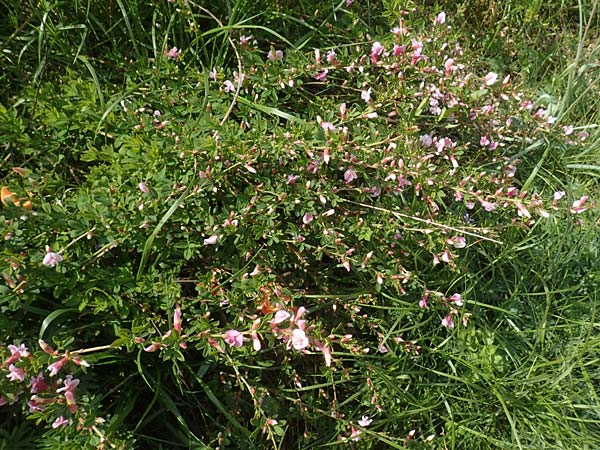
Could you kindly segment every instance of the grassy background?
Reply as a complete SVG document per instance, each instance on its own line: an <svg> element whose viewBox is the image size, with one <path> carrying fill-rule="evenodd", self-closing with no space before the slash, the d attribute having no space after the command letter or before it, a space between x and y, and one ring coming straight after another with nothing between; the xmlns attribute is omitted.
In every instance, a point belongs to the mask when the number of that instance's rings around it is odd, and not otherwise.
<svg viewBox="0 0 600 450"><path fill-rule="evenodd" d="M449 339L411 303L388 292L383 298L360 283L345 284L341 270L319 278L328 261L310 260L315 285L326 286L331 297L365 295L357 301L373 316L381 334L407 333L424 347L418 359L400 352L364 358L339 350L345 371L318 372L320 362L282 357L265 355L257 366L251 353L219 364L197 351L195 359L163 361L157 354L141 361L140 352L100 354L86 382L107 392L91 401L111 414L110 430L128 446L143 448L215 448L221 442L221 448L341 448L538 449L597 448L600 437L598 302L600 284L598 212L582 228L576 215L539 221L530 229L514 227L503 233L504 247L482 245L468 257L459 276L424 268L424 277L466 294L474 320L467 329L457 328ZM103 220L128 223L111 210L110 188L122 193L146 169L162 176L164 196L174 201L170 176L192 170L168 152L170 138L132 136L132 126L113 114L124 99L153 106L184 126L196 146L211 147L210 132L220 125L203 114L209 104L223 118L229 104L219 104L207 89L197 89L213 67L236 69L238 60L228 40L251 34L268 51L265 43L294 54L299 68L307 64L314 48L346 47L366 41L365 34L383 35L413 6L423 13L445 11L474 67L511 75L558 119L556 126L571 125L590 134L584 146L571 146L558 139L541 140L538 146L506 148L505 157L521 159L519 186L532 192L567 191L571 201L585 193L598 199L600 164L598 132L598 2L526 1L355 2L351 10L342 2L225 1L201 3L206 10L185 2L144 2L140 0L27 2L0 1L0 185L11 181L13 167L26 167L34 173L46 196L66 201L48 208L48 219L38 218L39 233L69 225L73 239ZM103 295L107 278L122 286L124 299L164 302L196 294L174 278L180 272L202 279L175 250L149 262L148 274L137 285L127 277L137 269L145 234L132 226L125 231L113 228L88 245L90 254L103 251L113 240L124 239L105 273L97 267L61 290L88 289L69 304L61 304L60 278L49 280L39 293L47 300L40 312L22 305L16 315L1 320L2 340L38 334L39 322L54 310L65 309L63 330L82 318L70 317L70 308L90 308L78 331L78 343L126 333ZM15 412L5 413L0 431L0 448L83 448L76 434L65 440L42 431ZM312 120L345 96L308 80L300 91L302 100L273 94L273 106ZM240 151L250 151L253 143L276 153L282 149L265 137L267 131L282 134L277 121L255 120L266 128L240 132L237 123L218 128L229 143L242 142ZM371 407L373 392L379 397L384 412L358 442L340 442L339 437ZM186 58L174 69L162 56L164 47L184 48ZM258 412L280 418L281 427L265 438ZM173 242L193 245L194 238L171 231L157 237L165 248ZM117 309L134 326L143 326L144 314L132 313L140 304ZM268 394L258 408L243 384L260 385ZM299 373L313 374L301 389L290 381ZM168 267L174 275L169 284L157 276L157 268ZM93 213L67 203L66 199L84 204L94 198ZM356 325L358 334L376 336L368 324ZM1 304L14 306L15 297L4 289ZM232 193L245 194L242 181L231 181ZM340 399L335 410L344 414L332 418L331 399ZM123 196L124 208L135 208L135 200ZM165 211L157 204L152 213L158 220ZM419 431L415 440L404 439L413 428ZM305 280L289 279L290 286L303 285ZM64 217L65 224L53 223L55 217ZM123 151L112 151L115 141ZM216 198L225 204L233 198Z"/></svg>

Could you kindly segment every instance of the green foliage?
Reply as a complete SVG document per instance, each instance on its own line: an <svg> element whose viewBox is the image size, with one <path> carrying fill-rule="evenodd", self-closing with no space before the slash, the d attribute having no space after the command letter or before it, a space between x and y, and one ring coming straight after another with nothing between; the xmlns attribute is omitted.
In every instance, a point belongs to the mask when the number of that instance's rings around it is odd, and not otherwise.
<svg viewBox="0 0 600 450"><path fill-rule="evenodd" d="M520 23L528 33L539 30L532 13L557 28L571 12L546 9L540 2L492 4L485 18L480 2L415 8L406 2L335 2L316 9L313 2L227 1L210 8L190 1L147 3L121 0L114 2L43 2L19 5L1 20L5 87L0 95L1 187L0 309L0 408L7 418L0 428L0 448L311 448L592 448L598 440L597 364L600 342L594 332L600 287L596 124L584 120L594 101L580 100L597 68L584 43L593 31L591 10L574 64L553 80L523 63L529 49L554 58L534 37L512 50L523 59L508 63L502 51L491 59L505 27ZM483 42L470 38L466 4L496 29ZM545 78L542 86L566 89L539 96L514 73ZM564 44L573 28L554 38ZM444 6L448 21L434 19Z"/></svg>

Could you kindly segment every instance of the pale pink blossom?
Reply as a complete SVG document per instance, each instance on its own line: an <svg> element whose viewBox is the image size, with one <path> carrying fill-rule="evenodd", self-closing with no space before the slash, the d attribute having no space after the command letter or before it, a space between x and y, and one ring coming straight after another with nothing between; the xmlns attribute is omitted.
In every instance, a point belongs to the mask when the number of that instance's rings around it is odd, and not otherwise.
<svg viewBox="0 0 600 450"><path fill-rule="evenodd" d="M466 240L463 236L457 236L447 240L448 245L452 245L456 248L460 248L459 249L467 247L466 246Z"/></svg>
<svg viewBox="0 0 600 450"><path fill-rule="evenodd" d="M490 86L497 82L498 76L499 75L493 72L489 72L484 78L484 83L486 86Z"/></svg>
<svg viewBox="0 0 600 450"><path fill-rule="evenodd" d="M49 267L53 267L57 265L63 261L63 257L58 253L50 251L48 252L47 252L42 261L42 264Z"/></svg>
<svg viewBox="0 0 600 450"><path fill-rule="evenodd" d="M433 143L433 139L431 135L427 134L426 134L419 137L419 140L424 147L430 147Z"/></svg>
<svg viewBox="0 0 600 450"><path fill-rule="evenodd" d="M436 16L434 20L434 24L444 24L446 20L446 16L445 12L442 11Z"/></svg>
<svg viewBox="0 0 600 450"><path fill-rule="evenodd" d="M278 50L274 51L271 49L268 53L267 57L268 57L269 60L274 61L280 60L283 59L283 52L282 50Z"/></svg>
<svg viewBox="0 0 600 450"><path fill-rule="evenodd" d="M458 306L463 306L463 303L461 294L457 293L454 294L448 298L448 300Z"/></svg>
<svg viewBox="0 0 600 450"><path fill-rule="evenodd" d="M428 303L427 302L429 297L429 293L427 291L423 296L419 302L419 307L425 309L429 309Z"/></svg>
<svg viewBox="0 0 600 450"><path fill-rule="evenodd" d="M553 195L553 206L556 206L558 201L563 198L566 194L564 191L555 191Z"/></svg>
<svg viewBox="0 0 600 450"><path fill-rule="evenodd" d="M229 80L225 80L224 83L225 88L225 92L230 93L235 92L236 90L236 88L234 84Z"/></svg>
<svg viewBox="0 0 600 450"><path fill-rule="evenodd" d="M456 61L452 58L448 58L445 62L444 64L445 70L445 76L447 77L451 74L452 70L455 66L454 65L454 61Z"/></svg>
<svg viewBox="0 0 600 450"><path fill-rule="evenodd" d="M496 204L488 201L482 200L480 200L480 203L483 208L487 211L492 211L496 209Z"/></svg>
<svg viewBox="0 0 600 450"><path fill-rule="evenodd" d="M306 335L304 330L300 329L294 329L292 333L292 339L291 337L292 346L297 350L301 350L305 348L309 345L309 341Z"/></svg>
<svg viewBox="0 0 600 450"><path fill-rule="evenodd" d="M90 367L90 364L79 356L76 355L71 357L71 361L76 365L79 366Z"/></svg>
<svg viewBox="0 0 600 450"><path fill-rule="evenodd" d="M394 57L397 57L406 52L406 45L402 45L394 44L392 52Z"/></svg>
<svg viewBox="0 0 600 450"><path fill-rule="evenodd" d="M323 353L324 358L326 367L330 367L331 365L331 347L326 344L322 344L320 341L316 340L314 342L315 347Z"/></svg>
<svg viewBox="0 0 600 450"><path fill-rule="evenodd" d="M253 343L253 349L256 351L260 351L261 347L261 343L258 334L256 330L257 330L261 323L261 320L262 319L258 318L254 320L251 331L251 336Z"/></svg>
<svg viewBox="0 0 600 450"><path fill-rule="evenodd" d="M154 352L161 348L162 347L160 343L153 343L148 346L142 349L146 352Z"/></svg>
<svg viewBox="0 0 600 450"><path fill-rule="evenodd" d="M6 359L3 364L4 367L8 366L19 360L22 357L28 357L30 354L25 344L22 344L18 347L11 344L7 346L11 352L11 356Z"/></svg>
<svg viewBox="0 0 600 450"><path fill-rule="evenodd" d="M327 134L330 132L334 132L336 131L336 127L330 122L325 121L321 121L320 124L326 135Z"/></svg>
<svg viewBox="0 0 600 450"><path fill-rule="evenodd" d="M66 402L72 412L74 412L77 407L75 399L75 395L74 395L76 387L79 385L80 381L79 379L73 379L73 376L69 374L65 378L64 383L64 387L57 389L57 393L63 392L66 400Z"/></svg>
<svg viewBox="0 0 600 450"><path fill-rule="evenodd" d="M174 312L173 319L173 329L181 333L182 331L181 314L181 310L179 305L176 305Z"/></svg>
<svg viewBox="0 0 600 450"><path fill-rule="evenodd" d="M580 199L574 201L570 209L570 212L574 214L579 214L587 210L587 206L585 206L586 203L589 197L584 195L580 197Z"/></svg>
<svg viewBox="0 0 600 450"><path fill-rule="evenodd" d="M397 27L395 27L389 31L393 34L398 38L402 36L407 36L411 33L410 32L408 28L404 26L402 19L401 22L401 26Z"/></svg>
<svg viewBox="0 0 600 450"><path fill-rule="evenodd" d="M218 239L218 235L216 234L207 238L203 240L204 245L214 245L217 243Z"/></svg>
<svg viewBox="0 0 600 450"><path fill-rule="evenodd" d="M341 120L345 120L347 111L347 107L346 103L342 103L340 106L340 114Z"/></svg>
<svg viewBox="0 0 600 450"><path fill-rule="evenodd" d="M58 428L69 423L69 420L65 419L62 415L59 417L53 422L52 427L54 429Z"/></svg>
<svg viewBox="0 0 600 450"><path fill-rule="evenodd" d="M362 91L361 94L361 99L367 103L371 102L371 88Z"/></svg>
<svg viewBox="0 0 600 450"><path fill-rule="evenodd" d="M172 48L168 50L167 54L167 58L170 59L178 59L181 57L182 53L183 52L176 47L172 47Z"/></svg>
<svg viewBox="0 0 600 450"><path fill-rule="evenodd" d="M322 81L321 82L326 80L328 72L328 69L324 69L324 70L319 72L315 75L315 79L318 81Z"/></svg>
<svg viewBox="0 0 600 450"><path fill-rule="evenodd" d="M309 213L305 213L302 220L305 225L307 225L313 221L314 219L314 218L313 214Z"/></svg>
<svg viewBox="0 0 600 450"><path fill-rule="evenodd" d="M562 129L563 129L563 133L568 136L572 134L574 130L574 127L572 126L563 126Z"/></svg>
<svg viewBox="0 0 600 450"><path fill-rule="evenodd" d="M48 366L48 371L50 372L50 376L54 376L61 370L64 365L68 360L68 356L64 356L64 357Z"/></svg>
<svg viewBox="0 0 600 450"><path fill-rule="evenodd" d="M9 367L9 372L7 376L8 379L12 381L24 381L25 377L25 372L23 368L16 367L15 365L11 364Z"/></svg>
<svg viewBox="0 0 600 450"><path fill-rule="evenodd" d="M148 193L150 191L148 187L145 182L142 182L138 184L138 189L144 193Z"/></svg>
<svg viewBox="0 0 600 450"><path fill-rule="evenodd" d="M367 427L372 423L372 419L367 416L362 416L362 418L357 422L358 424L359 425L363 427Z"/></svg>
<svg viewBox="0 0 600 450"><path fill-rule="evenodd" d="M30 391L34 394L48 391L50 389L49 385L45 382L45 379L42 373L40 372L37 377L33 377L33 375L30 379Z"/></svg>
<svg viewBox="0 0 600 450"><path fill-rule="evenodd" d="M531 218L531 214L523 204L519 202L516 203L518 217L519 216L522 217Z"/></svg>
<svg viewBox="0 0 600 450"><path fill-rule="evenodd" d="M379 42L374 42L372 46L370 55L371 57L371 62L373 63L377 63L379 59L379 58L383 53L385 49L385 47Z"/></svg>
<svg viewBox="0 0 600 450"><path fill-rule="evenodd" d="M278 325L289 319L291 316L289 312L282 310L278 310L275 314L273 318L270 322L273 325Z"/></svg>
<svg viewBox="0 0 600 450"><path fill-rule="evenodd" d="M45 407L39 400L41 399L38 396L34 395L27 403L29 410L30 413L42 411L46 408Z"/></svg>
<svg viewBox="0 0 600 450"><path fill-rule="evenodd" d="M327 61L331 64L338 64L338 62L336 59L336 54L335 50L331 49L332 50L329 50L326 56Z"/></svg>
<svg viewBox="0 0 600 450"><path fill-rule="evenodd" d="M452 315L450 314L449 314L443 318L441 322L442 326L443 326L446 328L450 328L450 329L454 328L454 323L452 319Z"/></svg>
<svg viewBox="0 0 600 450"><path fill-rule="evenodd" d="M356 172L353 167L349 167L344 173L344 179L347 184L348 182L348 184L357 179L357 175Z"/></svg>
<svg viewBox="0 0 600 450"><path fill-rule="evenodd" d="M243 48L247 48L252 38L252 36L247 36L243 35L241 36L240 37L240 44L241 44Z"/></svg>
<svg viewBox="0 0 600 450"><path fill-rule="evenodd" d="M244 346L243 345L244 340L243 335L241 332L231 329L233 330L227 330L225 333L225 342L231 346L240 347Z"/></svg>

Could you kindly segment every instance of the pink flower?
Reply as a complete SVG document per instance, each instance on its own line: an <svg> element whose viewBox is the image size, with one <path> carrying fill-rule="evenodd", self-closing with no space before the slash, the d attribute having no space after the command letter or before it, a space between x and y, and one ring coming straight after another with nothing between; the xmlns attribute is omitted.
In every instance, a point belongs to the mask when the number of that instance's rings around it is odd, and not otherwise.
<svg viewBox="0 0 600 450"><path fill-rule="evenodd" d="M63 257L59 254L55 252L49 251L51 252L47 252L43 259L42 263L46 266L53 267L62 262L63 261Z"/></svg>
<svg viewBox="0 0 600 450"><path fill-rule="evenodd" d="M173 319L173 329L179 332L180 333L182 332L181 315L181 310L179 305L176 305L174 312Z"/></svg>
<svg viewBox="0 0 600 450"><path fill-rule="evenodd" d="M64 383L64 387L57 389L57 393L65 392L64 394L67 404L73 413L76 409L76 403L74 394L77 386L79 385L80 381L79 379L73 379L73 376L69 374L65 378Z"/></svg>
<svg viewBox="0 0 600 450"><path fill-rule="evenodd" d="M138 188L144 193L148 193L150 191L148 187L145 182L142 182L138 184Z"/></svg>
<svg viewBox="0 0 600 450"><path fill-rule="evenodd" d="M236 88L233 83L229 80L225 80L224 82L225 88L225 92L229 93L237 91L236 90Z"/></svg>
<svg viewBox="0 0 600 450"><path fill-rule="evenodd" d="M336 131L336 127L330 122L322 121L321 120L320 125L326 134L327 134L330 132L334 132Z"/></svg>
<svg viewBox="0 0 600 450"><path fill-rule="evenodd" d="M340 106L340 114L341 120L345 120L346 117L347 107L346 103L342 103Z"/></svg>
<svg viewBox="0 0 600 450"><path fill-rule="evenodd" d="M419 137L419 140L424 147L430 147L433 143L433 139L431 135L427 134L426 134Z"/></svg>
<svg viewBox="0 0 600 450"><path fill-rule="evenodd" d="M406 51L406 45L401 45L395 44L393 47L393 56L396 57L400 56L402 54Z"/></svg>
<svg viewBox="0 0 600 450"><path fill-rule="evenodd" d="M347 184L348 182L348 184L357 179L357 175L355 170L351 167L350 167L345 171L344 175L344 179Z"/></svg>
<svg viewBox="0 0 600 450"><path fill-rule="evenodd" d="M259 326L261 323L261 319L257 318L258 319L255 319L252 326L251 335L253 343L253 349L256 351L260 351L261 347L261 343L257 332L256 331Z"/></svg>
<svg viewBox="0 0 600 450"><path fill-rule="evenodd" d="M225 342L231 346L240 347L244 346L243 345L244 338L242 333L236 330L231 329L233 330L227 330L225 334Z"/></svg>
<svg viewBox="0 0 600 450"><path fill-rule="evenodd" d="M314 216L310 213L306 213L303 217L302 222L306 225L310 223L314 220Z"/></svg>
<svg viewBox="0 0 600 450"><path fill-rule="evenodd" d="M429 297L429 293L427 291L423 296L419 302L419 307L425 309L429 309L428 304L427 302Z"/></svg>
<svg viewBox="0 0 600 450"><path fill-rule="evenodd" d="M326 344L322 344L320 341L316 340L314 342L315 347L320 350L323 354L325 361L326 366L329 367L331 366L331 350L330 346Z"/></svg>
<svg viewBox="0 0 600 450"><path fill-rule="evenodd" d="M154 352L158 350L162 346L158 343L153 343L143 349L146 352Z"/></svg>
<svg viewBox="0 0 600 450"><path fill-rule="evenodd" d="M170 59L178 59L181 55L182 53L183 52L176 47L174 47L167 51L167 58Z"/></svg>
<svg viewBox="0 0 600 450"><path fill-rule="evenodd" d="M490 86L494 84L497 80L499 75L493 72L489 72L484 78L484 82L486 86Z"/></svg>
<svg viewBox="0 0 600 450"><path fill-rule="evenodd" d="M278 310L275 314L273 318L270 322L273 325L277 325L282 323L288 319L289 319L291 315L286 311L282 310Z"/></svg>
<svg viewBox="0 0 600 450"><path fill-rule="evenodd" d="M52 425L52 428L55 429L60 427L69 423L69 420L65 419L62 415L54 421Z"/></svg>
<svg viewBox="0 0 600 450"><path fill-rule="evenodd" d="M303 329L294 329L292 333L292 345L295 349L300 350L304 349L305 348L309 345L309 341Z"/></svg>
<svg viewBox="0 0 600 450"><path fill-rule="evenodd" d="M454 60L453 58L449 58L445 61L444 65L445 69L445 76L447 77L451 74L452 70L454 67Z"/></svg>
<svg viewBox="0 0 600 450"><path fill-rule="evenodd" d="M371 102L371 88L367 89L369 90L363 90L361 93L361 99L367 103Z"/></svg>
<svg viewBox="0 0 600 450"><path fill-rule="evenodd" d="M333 50L329 50L326 56L327 61L331 64L338 64L338 62L336 59L336 54L335 50L331 49Z"/></svg>
<svg viewBox="0 0 600 450"><path fill-rule="evenodd" d="M30 354L26 346L22 344L18 347L14 345L10 344L8 348L11 352L11 356L7 358L3 365L5 367L10 365L17 361L22 357L28 357Z"/></svg>
<svg viewBox="0 0 600 450"><path fill-rule="evenodd" d="M491 211L495 210L496 206L496 204L484 200L480 200L480 203L483 208L487 211Z"/></svg>
<svg viewBox="0 0 600 450"><path fill-rule="evenodd" d="M12 381L23 381L25 377L25 373L24 369L17 367L12 364L9 367L9 374L6 376Z"/></svg>
<svg viewBox="0 0 600 450"><path fill-rule="evenodd" d="M203 245L214 245L216 244L218 239L218 235L216 234L214 235L213 235L208 238L204 239L203 243L205 244Z"/></svg>
<svg viewBox="0 0 600 450"><path fill-rule="evenodd" d="M452 319L452 316L453 315L449 314L443 318L441 324L446 328L450 328L450 329L454 328L454 323Z"/></svg>
<svg viewBox="0 0 600 450"><path fill-rule="evenodd" d="M517 213L519 217L522 217L531 218L531 214L523 204L519 202L516 203Z"/></svg>
<svg viewBox="0 0 600 450"><path fill-rule="evenodd" d="M365 427L369 426L372 422L372 419L367 416L362 416L362 418L357 422L359 426Z"/></svg>
<svg viewBox="0 0 600 450"><path fill-rule="evenodd" d="M462 306L463 304L461 294L456 293L454 294L448 298L449 301L453 303L457 306Z"/></svg>
<svg viewBox="0 0 600 450"><path fill-rule="evenodd" d="M372 63L377 63L379 59L379 58L383 53L385 49L385 47L379 42L374 42L372 46L371 52L370 54Z"/></svg>
<svg viewBox="0 0 600 450"><path fill-rule="evenodd" d="M50 376L55 376L61 369L68 360L68 359L67 355L59 360L48 366L48 371L50 372Z"/></svg>
<svg viewBox="0 0 600 450"><path fill-rule="evenodd" d="M30 380L30 389L31 393L37 393L44 392L48 391L50 387L49 386L45 381L45 379L42 373L40 372L37 377L31 377Z"/></svg>
<svg viewBox="0 0 600 450"><path fill-rule="evenodd" d="M317 73L317 75L315 75L315 79L318 81L322 81L321 82L326 80L328 72L328 69L324 69L323 71Z"/></svg>
<svg viewBox="0 0 600 450"><path fill-rule="evenodd" d="M38 403L39 397L34 395L27 403L27 404L29 408L29 412L31 413L39 411L43 411L45 407L39 401Z"/></svg>
<svg viewBox="0 0 600 450"><path fill-rule="evenodd" d="M584 206L587 201L589 197L587 196L581 196L580 199L574 201L569 211L573 214L579 214L587 210L587 206Z"/></svg>
<svg viewBox="0 0 600 450"><path fill-rule="evenodd" d="M446 20L446 15L443 11L439 13L434 20L434 24L444 24Z"/></svg>
<svg viewBox="0 0 600 450"><path fill-rule="evenodd" d="M247 36L244 35L240 36L240 44L241 44L243 48L247 48L249 43L252 38L252 36Z"/></svg>
<svg viewBox="0 0 600 450"><path fill-rule="evenodd" d="M451 239L448 239L447 243L454 246L456 248L460 248L458 249L465 248L466 246L466 241L464 237L460 236L457 236Z"/></svg>
<svg viewBox="0 0 600 450"><path fill-rule="evenodd" d="M283 59L283 51L281 50L275 50L277 51L270 50L267 56L269 60L274 61Z"/></svg>

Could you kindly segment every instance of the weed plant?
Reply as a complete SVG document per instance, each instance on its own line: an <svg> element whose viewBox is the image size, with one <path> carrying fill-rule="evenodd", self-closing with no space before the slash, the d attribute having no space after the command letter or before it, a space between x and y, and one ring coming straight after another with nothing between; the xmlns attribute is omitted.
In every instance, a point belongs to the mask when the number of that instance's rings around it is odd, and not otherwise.
<svg viewBox="0 0 600 450"><path fill-rule="evenodd" d="M579 4L577 23L572 8L549 10L544 20L553 25L570 24L555 42L578 41L548 74L523 63L524 51L510 65L490 50L499 35L475 41L463 7L441 3L343 1L335 2L215 2L118 0L114 2L2 2L1 39L4 90L0 91L1 190L0 305L0 448L315 449L321 448L544 449L596 448L600 439L598 297L600 292L598 184L599 158L593 92L597 90L596 5ZM514 2L507 2L492 30L498 33L522 23L523 45L544 52L537 39L525 39L538 26ZM543 58L556 57L551 46Z"/></svg>

